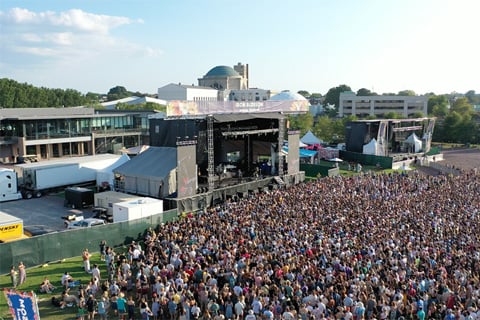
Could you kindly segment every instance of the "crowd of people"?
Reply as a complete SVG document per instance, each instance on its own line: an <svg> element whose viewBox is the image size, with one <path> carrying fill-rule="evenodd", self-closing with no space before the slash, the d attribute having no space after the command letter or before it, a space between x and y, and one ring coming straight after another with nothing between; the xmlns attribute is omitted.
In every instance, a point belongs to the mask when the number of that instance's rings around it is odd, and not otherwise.
<svg viewBox="0 0 480 320"><path fill-rule="evenodd" d="M122 319L135 319L135 314L141 314L144 319L357 319L480 319L480 176L470 171L457 176L426 176L410 172L402 174L367 174L351 177L330 177L262 193L207 209L175 222L148 229L142 244L132 242L127 252L117 252L103 243L102 259L109 272L81 290L84 298L99 296L105 310Z"/></svg>

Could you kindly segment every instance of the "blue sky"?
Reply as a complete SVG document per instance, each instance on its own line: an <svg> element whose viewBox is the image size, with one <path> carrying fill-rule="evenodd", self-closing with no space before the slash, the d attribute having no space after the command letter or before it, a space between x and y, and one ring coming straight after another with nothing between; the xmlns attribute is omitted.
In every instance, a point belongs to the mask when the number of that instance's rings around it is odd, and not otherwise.
<svg viewBox="0 0 480 320"><path fill-rule="evenodd" d="M479 20L480 0L298 0L294 1L252 0L235 1L229 0L100 0L73 1L59 0L1 0L0 5L0 77L50 88L75 89L84 92L106 93L111 88L119 85L131 90L155 94L158 88L170 83L198 84L198 79L216 65L232 66L240 62L250 64L250 86L276 91L285 90L297 91L302 90L325 94L330 88L343 84L349 85L354 91L364 87L379 93L413 90L418 94L433 92L437 94L473 90L480 93L480 25Z"/></svg>

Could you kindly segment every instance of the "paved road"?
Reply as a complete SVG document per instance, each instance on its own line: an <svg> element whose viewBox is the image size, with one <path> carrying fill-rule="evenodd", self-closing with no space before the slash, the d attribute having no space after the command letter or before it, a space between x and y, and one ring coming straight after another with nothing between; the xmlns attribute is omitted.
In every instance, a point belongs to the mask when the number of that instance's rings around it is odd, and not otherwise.
<svg viewBox="0 0 480 320"><path fill-rule="evenodd" d="M480 148L469 148L467 149L446 149L442 151L444 156L444 160L441 164L453 166L460 168L464 170L470 170L474 168L480 168Z"/></svg>
<svg viewBox="0 0 480 320"><path fill-rule="evenodd" d="M91 209L78 210L64 207L64 200L63 196L55 195L47 195L40 198L28 199L23 199L15 201L0 202L0 211L10 214L19 218L23 219L24 226L35 225L46 225L56 230L65 230L64 221L61 217L66 215L77 214L83 214L85 218L91 217L92 213Z"/></svg>

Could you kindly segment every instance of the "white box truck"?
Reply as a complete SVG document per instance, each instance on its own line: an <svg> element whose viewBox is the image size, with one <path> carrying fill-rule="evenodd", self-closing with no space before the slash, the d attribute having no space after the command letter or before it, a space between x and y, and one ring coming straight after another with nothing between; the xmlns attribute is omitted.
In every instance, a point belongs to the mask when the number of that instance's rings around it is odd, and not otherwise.
<svg viewBox="0 0 480 320"><path fill-rule="evenodd" d="M122 202L113 204L113 222L117 222L128 221L142 218L146 217L163 212L163 201L158 199L150 198L146 197L131 201Z"/></svg>

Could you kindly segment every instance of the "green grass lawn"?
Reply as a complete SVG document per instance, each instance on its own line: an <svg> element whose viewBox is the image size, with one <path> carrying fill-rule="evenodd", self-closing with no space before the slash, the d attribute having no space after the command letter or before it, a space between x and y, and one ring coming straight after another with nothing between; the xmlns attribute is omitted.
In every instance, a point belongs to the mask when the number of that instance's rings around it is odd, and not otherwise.
<svg viewBox="0 0 480 320"><path fill-rule="evenodd" d="M65 271L69 272L75 280L80 280L82 284L87 284L91 277L83 269L83 262L81 257L77 257L58 262L50 263L48 266L27 268L27 281L17 289L28 292L33 291L37 293L39 310L41 319L50 319L55 320L74 319L78 309L75 307L61 309L52 305L50 300L54 296L60 298L63 288L61 285L61 277ZM10 314L5 296L3 292L3 288L11 288L11 281L9 275L2 275L0 278L0 287L2 291L0 295L0 318L9 319L13 319ZM42 282L45 276L47 276L56 289L52 294L48 294L38 293L39 286ZM97 263L101 271L102 278L106 277L107 273L106 271L105 262L101 261L98 253L92 255L91 264ZM70 291L76 293L75 288Z"/></svg>

